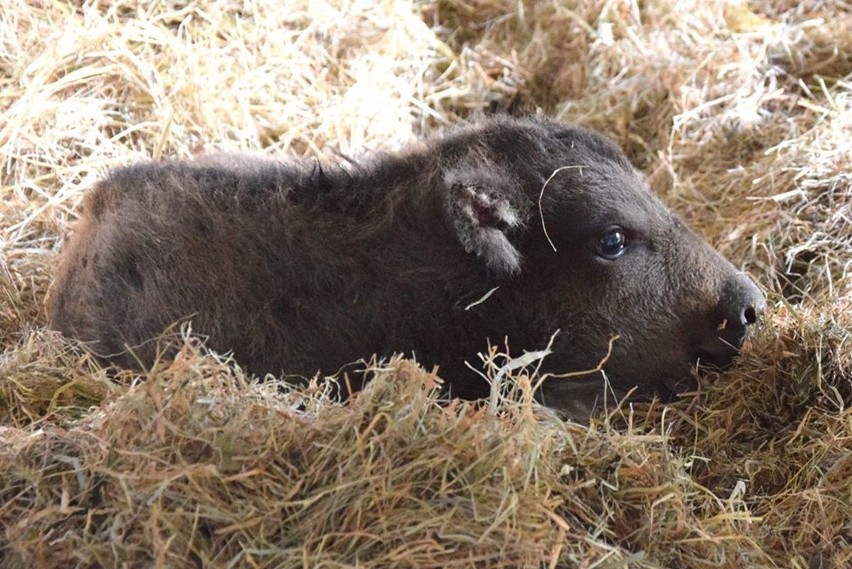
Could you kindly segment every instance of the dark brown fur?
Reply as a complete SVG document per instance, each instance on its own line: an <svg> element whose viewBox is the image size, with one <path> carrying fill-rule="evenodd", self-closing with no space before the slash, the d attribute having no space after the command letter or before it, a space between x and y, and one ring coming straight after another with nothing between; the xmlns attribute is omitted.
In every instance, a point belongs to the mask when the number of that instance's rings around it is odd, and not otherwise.
<svg viewBox="0 0 852 569"><path fill-rule="evenodd" d="M603 370L618 395L636 386L641 395L667 394L686 378L697 359L725 366L736 352L764 302L756 286L691 232L650 191L640 175L612 143L593 132L538 119L499 119L461 130L405 154L383 156L361 166L322 167L317 163L229 157L136 165L114 171L89 194L76 234L64 251L49 304L50 320L57 329L86 343L95 354L123 366L149 365L155 356L155 340L173 323L190 320L193 332L204 335L213 349L233 352L238 362L253 373L313 375L318 369L330 373L357 358L411 351L426 365L439 364L454 393L468 397L485 395L488 386L465 366L490 342L502 345L506 335L514 352L544 348L556 330L560 330L542 369L559 374L597 367L614 335L620 336ZM547 380L540 395L546 404L576 414L603 393L600 373L580 378ZM601 237L614 227L622 227L628 240L624 254L612 261L597 250ZM496 286L497 290L482 303L464 310Z"/></svg>

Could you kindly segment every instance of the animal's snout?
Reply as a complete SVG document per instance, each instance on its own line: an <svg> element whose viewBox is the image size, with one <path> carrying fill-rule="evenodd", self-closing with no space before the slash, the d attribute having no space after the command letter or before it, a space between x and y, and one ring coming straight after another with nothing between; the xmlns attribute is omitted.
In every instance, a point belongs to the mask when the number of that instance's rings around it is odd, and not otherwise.
<svg viewBox="0 0 852 569"><path fill-rule="evenodd" d="M742 273L738 273L725 286L717 311L716 329L713 337L706 340L699 345L697 353L698 362L706 366L721 368L728 366L741 349L748 332L748 328L756 323L766 308L766 302L763 293L749 277Z"/></svg>
<svg viewBox="0 0 852 569"><path fill-rule="evenodd" d="M721 313L723 319L720 325L724 330L737 331L745 331L747 327L756 323L760 315L765 309L765 299L763 294L757 286L749 277L742 273L738 273L734 279L728 283L722 299Z"/></svg>

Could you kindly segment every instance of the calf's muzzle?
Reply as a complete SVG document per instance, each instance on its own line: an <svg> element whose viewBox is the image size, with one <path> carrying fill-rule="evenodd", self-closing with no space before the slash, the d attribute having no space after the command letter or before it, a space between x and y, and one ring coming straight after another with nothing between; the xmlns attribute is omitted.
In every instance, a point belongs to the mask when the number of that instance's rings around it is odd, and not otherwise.
<svg viewBox="0 0 852 569"><path fill-rule="evenodd" d="M725 285L717 311L717 329L712 336L699 344L696 355L699 365L714 368L723 368L728 366L741 349L748 332L748 328L756 323L766 307L765 297L755 283L745 273L738 273Z"/></svg>

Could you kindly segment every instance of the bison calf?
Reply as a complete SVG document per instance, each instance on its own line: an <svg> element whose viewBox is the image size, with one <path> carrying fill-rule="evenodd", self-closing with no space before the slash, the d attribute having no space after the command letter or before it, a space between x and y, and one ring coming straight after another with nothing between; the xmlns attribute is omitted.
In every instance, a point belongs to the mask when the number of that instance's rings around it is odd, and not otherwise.
<svg viewBox="0 0 852 569"><path fill-rule="evenodd" d="M469 398L485 395L489 386L463 364L474 363L489 341L502 345L506 336L513 351L542 349L559 329L542 370L560 374L596 368L617 336L603 370L617 395L636 387L640 395L670 394L698 361L718 366L729 364L765 302L756 285L705 244L650 192L644 180L615 145L594 132L545 120L501 118L459 130L408 152L341 166L232 157L135 165L114 171L88 195L76 233L64 251L49 304L51 325L85 343L96 355L124 366L150 365L156 354L156 339L174 323L188 320L216 351L232 351L237 361L253 373L313 375L373 354L412 353L426 365L439 364L453 394ZM602 374L547 380L538 395L546 405L580 415L603 393Z"/></svg>

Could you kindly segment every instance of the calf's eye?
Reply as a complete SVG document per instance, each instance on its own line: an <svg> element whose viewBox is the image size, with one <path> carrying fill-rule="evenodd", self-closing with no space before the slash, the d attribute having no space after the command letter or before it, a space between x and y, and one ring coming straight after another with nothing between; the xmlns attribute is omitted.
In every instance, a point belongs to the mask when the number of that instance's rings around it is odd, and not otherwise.
<svg viewBox="0 0 852 569"><path fill-rule="evenodd" d="M618 258L626 251L627 243L627 239L624 230L618 227L607 230L602 236L598 242L597 247L597 251L598 255L606 259L612 260Z"/></svg>

